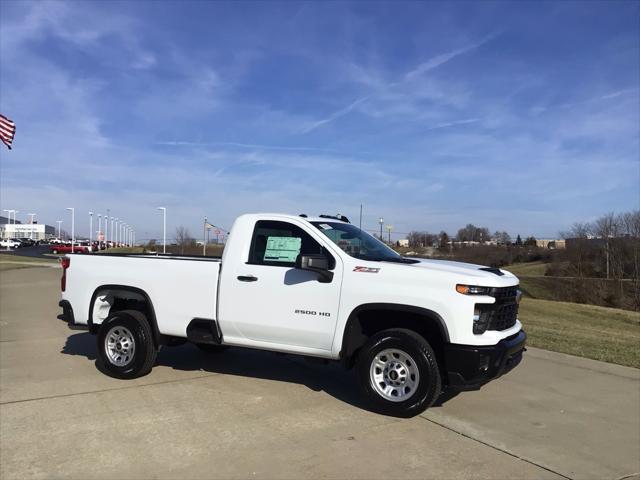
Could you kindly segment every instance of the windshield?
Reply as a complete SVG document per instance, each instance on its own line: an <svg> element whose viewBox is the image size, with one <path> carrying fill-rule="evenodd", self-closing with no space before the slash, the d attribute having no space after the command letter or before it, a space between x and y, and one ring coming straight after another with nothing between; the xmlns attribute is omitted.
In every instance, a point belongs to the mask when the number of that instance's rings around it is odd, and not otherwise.
<svg viewBox="0 0 640 480"><path fill-rule="evenodd" d="M351 224L330 221L328 222L311 222L317 228L334 243L351 256L360 259L374 261L388 261L402 263L416 263L417 261L405 258L401 256L385 244L364 231Z"/></svg>

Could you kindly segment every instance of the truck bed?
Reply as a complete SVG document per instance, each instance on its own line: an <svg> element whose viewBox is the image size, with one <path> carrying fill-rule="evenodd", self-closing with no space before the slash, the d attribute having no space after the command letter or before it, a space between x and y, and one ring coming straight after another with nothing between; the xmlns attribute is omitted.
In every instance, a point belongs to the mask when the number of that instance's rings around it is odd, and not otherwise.
<svg viewBox="0 0 640 480"><path fill-rule="evenodd" d="M113 254L79 255L69 255L70 265L67 271L67 287L62 297L74 306L75 322L86 325L91 317L94 324L100 324L108 312L108 305L100 301L96 302L96 307L89 311L97 291L111 287L127 287L133 293L140 291L145 292L154 308L159 330L162 334L186 337L186 327L193 318L216 319L216 312L218 281L221 264L221 258L169 255Z"/></svg>

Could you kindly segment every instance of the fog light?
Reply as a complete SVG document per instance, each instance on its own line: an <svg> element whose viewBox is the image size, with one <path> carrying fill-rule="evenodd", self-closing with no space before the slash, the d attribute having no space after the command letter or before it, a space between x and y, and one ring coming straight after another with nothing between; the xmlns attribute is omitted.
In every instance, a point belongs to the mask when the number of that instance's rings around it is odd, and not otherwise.
<svg viewBox="0 0 640 480"><path fill-rule="evenodd" d="M482 312L476 307L474 311L473 322L473 334L483 334L487 330L489 321L489 317L488 312Z"/></svg>

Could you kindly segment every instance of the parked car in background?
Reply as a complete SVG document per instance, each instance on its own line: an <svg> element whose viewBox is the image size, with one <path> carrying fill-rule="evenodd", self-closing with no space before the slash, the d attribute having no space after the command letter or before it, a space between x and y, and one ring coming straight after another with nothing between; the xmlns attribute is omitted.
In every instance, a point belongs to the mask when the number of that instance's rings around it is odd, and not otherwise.
<svg viewBox="0 0 640 480"><path fill-rule="evenodd" d="M79 253L92 253L93 249L91 245L88 244L88 242L82 242L85 244L76 244L72 246L71 244L57 244L51 245L49 251L54 254Z"/></svg>
<svg viewBox="0 0 640 480"><path fill-rule="evenodd" d="M18 239L23 245L24 246L34 246L36 243L36 241L32 239L24 237Z"/></svg>
<svg viewBox="0 0 640 480"><path fill-rule="evenodd" d="M12 239L2 239L4 240L0 240L0 248L18 248L22 245L19 241Z"/></svg>

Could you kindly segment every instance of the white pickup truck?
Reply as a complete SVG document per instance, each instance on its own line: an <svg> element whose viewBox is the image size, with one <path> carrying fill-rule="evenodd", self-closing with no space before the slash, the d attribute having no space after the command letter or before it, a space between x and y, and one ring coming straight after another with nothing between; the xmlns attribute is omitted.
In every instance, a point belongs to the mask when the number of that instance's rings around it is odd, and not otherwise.
<svg viewBox="0 0 640 480"><path fill-rule="evenodd" d="M159 348L189 341L206 351L220 351L226 346L249 347L340 361L346 368L356 367L361 390L375 410L396 416L412 416L431 406L444 388L475 389L515 367L522 358L526 336L517 317L519 299L518 278L505 270L449 261L408 259L400 255L341 216L310 217L279 214L247 214L236 219L221 258L192 257L132 254L68 255L62 259L63 273L61 283L63 313L58 317L74 329L86 329L97 336L98 358L107 373L122 380L149 374Z"/></svg>

